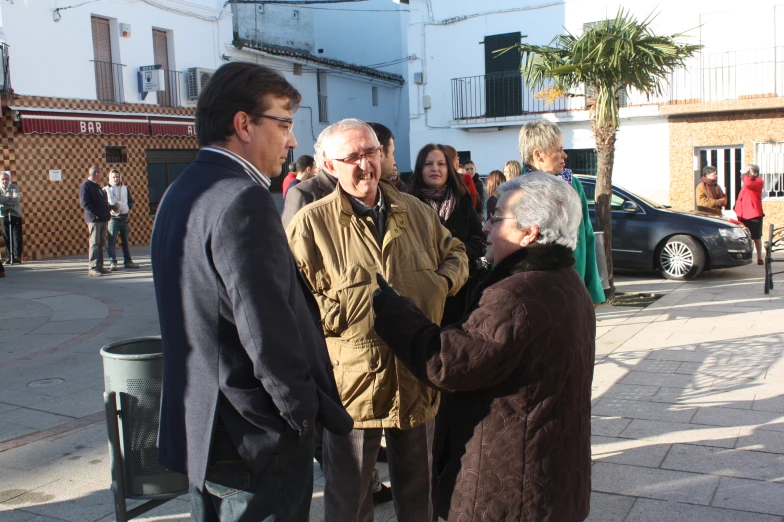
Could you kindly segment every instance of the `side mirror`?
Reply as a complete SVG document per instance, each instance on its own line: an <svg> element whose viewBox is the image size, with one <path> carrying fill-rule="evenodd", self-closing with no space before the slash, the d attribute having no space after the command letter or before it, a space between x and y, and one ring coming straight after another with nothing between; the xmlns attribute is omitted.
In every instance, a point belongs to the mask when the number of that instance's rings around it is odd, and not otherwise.
<svg viewBox="0 0 784 522"><path fill-rule="evenodd" d="M627 200L622 204L621 209L622 211L632 213L636 213L638 210L638 205L632 201Z"/></svg>

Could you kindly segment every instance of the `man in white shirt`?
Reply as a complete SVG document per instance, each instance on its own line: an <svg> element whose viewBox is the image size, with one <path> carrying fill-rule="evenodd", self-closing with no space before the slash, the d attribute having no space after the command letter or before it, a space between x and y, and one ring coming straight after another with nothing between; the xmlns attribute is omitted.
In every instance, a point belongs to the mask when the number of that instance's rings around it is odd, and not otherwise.
<svg viewBox="0 0 784 522"><path fill-rule="evenodd" d="M118 169L111 169L109 177L109 185L104 188L111 211L111 218L108 224L108 256L110 260L110 271L117 271L117 260L115 247L118 233L121 239L125 268L136 269L140 266L132 261L129 246L129 236L130 232L128 214L134 203L130 191L127 186L123 185L121 175Z"/></svg>

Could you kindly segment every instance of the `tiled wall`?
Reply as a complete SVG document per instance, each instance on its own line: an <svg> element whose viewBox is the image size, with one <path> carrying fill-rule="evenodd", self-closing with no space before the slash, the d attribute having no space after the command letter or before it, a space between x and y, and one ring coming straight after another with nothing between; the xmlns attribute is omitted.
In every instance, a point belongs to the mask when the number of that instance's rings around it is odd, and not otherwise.
<svg viewBox="0 0 784 522"><path fill-rule="evenodd" d="M744 163L754 163L754 142L784 141L784 110L771 110L770 111L706 114L687 116L670 116L670 173L671 177L670 200L672 207L680 209L694 209L695 187L693 165L694 149L698 147L736 145L742 145L744 149ZM762 200L765 214L765 227L772 222L777 226L784 226L784 200Z"/></svg>
<svg viewBox="0 0 784 522"><path fill-rule="evenodd" d="M48 98L19 97L8 100L3 98L1 139L2 143L2 170L11 170L13 182L18 185L22 194L24 251L24 260L86 254L88 245L88 234L79 200L79 185L85 180L90 166L97 165L105 168L104 184L108 183L108 168L118 167L133 196L135 205L130 214L131 232L130 244L135 245L149 244L154 219L149 214L149 207L145 149L197 149L196 139L192 137L119 136L93 135L23 134L20 123L12 120L11 111L6 105L81 110L95 110L121 112L151 112L193 116L193 109L175 109L146 105L109 105L87 100L68 100ZM124 164L105 164L105 146L127 146L128 162ZM54 182L49 180L49 169L62 169L62 181Z"/></svg>

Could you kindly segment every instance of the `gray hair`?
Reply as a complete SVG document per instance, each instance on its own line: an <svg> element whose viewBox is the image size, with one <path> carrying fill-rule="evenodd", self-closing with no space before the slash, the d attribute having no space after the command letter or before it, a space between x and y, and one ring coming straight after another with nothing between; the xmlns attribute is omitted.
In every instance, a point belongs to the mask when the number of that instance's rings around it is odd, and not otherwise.
<svg viewBox="0 0 784 522"><path fill-rule="evenodd" d="M752 170L755 175L759 176L760 170L758 165L754 164L748 164L747 166L747 170Z"/></svg>
<svg viewBox="0 0 784 522"><path fill-rule="evenodd" d="M498 200L507 192L519 192L523 195L511 209L519 229L526 230L535 224L539 229L539 236L535 242L537 244L557 244L574 249L577 242L577 235L582 216L581 202L577 193L567 182L550 174L537 172L514 178L502 184L498 189Z"/></svg>
<svg viewBox="0 0 784 522"><path fill-rule="evenodd" d="M103 170L102 168L97 166L92 166L94 167L90 167L88 171L88 175L90 178L94 177L97 172L102 172Z"/></svg>
<svg viewBox="0 0 784 522"><path fill-rule="evenodd" d="M704 177L717 171L716 167L709 165L708 165L703 168L702 172L702 176Z"/></svg>
<svg viewBox="0 0 784 522"><path fill-rule="evenodd" d="M519 134L519 148L522 161L532 167L533 155L536 149L546 153L550 150L557 139L563 137L563 134L556 124L543 119L528 122L523 125Z"/></svg>
<svg viewBox="0 0 784 522"><path fill-rule="evenodd" d="M328 151L333 154L334 139L337 134L350 130L359 129L366 129L374 138L378 142L376 134L373 130L366 122L353 118L347 118L333 124L324 129L319 135L314 148L316 155L317 165L320 169L323 165L323 160Z"/></svg>

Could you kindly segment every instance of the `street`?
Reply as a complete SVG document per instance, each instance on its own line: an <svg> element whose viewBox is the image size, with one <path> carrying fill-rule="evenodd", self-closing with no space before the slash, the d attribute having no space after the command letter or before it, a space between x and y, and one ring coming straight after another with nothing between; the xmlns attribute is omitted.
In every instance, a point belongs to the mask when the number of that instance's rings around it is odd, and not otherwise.
<svg viewBox="0 0 784 522"><path fill-rule="evenodd" d="M763 266L749 265L741 268L708 272L691 283L664 281L656 272L620 272L615 275L618 292L652 292L665 295L646 308L600 306L597 312L596 364L593 385L593 449L591 521L784 521L784 357L784 283L778 275L777 286L768 296L763 293ZM31 262L7 268L8 277L0 281L0 447L0 520L7 522L67 520L76 522L114 520L102 395L104 384L100 347L114 341L159 333L148 247L132 249L142 270L121 270L107 277L89 279L83 257ZM188 497L180 497L136 519L142 521L188 520ZM322 520L323 477L314 461L315 484L310 520ZM392 502L376 507L377 521L396 521ZM386 464L379 464L383 481L390 484Z"/></svg>

